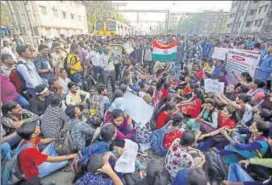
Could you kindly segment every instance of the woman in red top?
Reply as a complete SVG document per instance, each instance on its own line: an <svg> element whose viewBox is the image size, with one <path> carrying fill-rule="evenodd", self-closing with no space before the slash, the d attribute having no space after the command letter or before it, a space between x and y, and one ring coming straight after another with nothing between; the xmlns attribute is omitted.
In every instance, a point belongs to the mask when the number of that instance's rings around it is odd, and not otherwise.
<svg viewBox="0 0 272 185"><path fill-rule="evenodd" d="M223 128L230 128L228 129L234 128L236 127L236 123L232 120L232 117L235 111L235 109L229 106L225 106L223 110L222 111L218 113L218 123L220 128L214 131L207 134L204 134L200 136L200 140L205 138L206 137L211 137L222 133L221 132L220 130Z"/></svg>
<svg viewBox="0 0 272 185"><path fill-rule="evenodd" d="M17 134L23 139L24 139L19 148L26 146L19 154L19 160L21 173L25 175L25 180L31 179L35 177L39 177L41 178L51 173L64 167L68 162L67 160L76 158L76 154L67 155L63 156L57 156L54 150L54 141L52 144L53 139L39 139L38 137L40 133L40 128L36 126L35 121L30 123L24 124L19 128L17 130ZM40 143L44 144L51 143L44 149L43 153L40 152L37 145ZM55 155L53 157L46 154Z"/></svg>
<svg viewBox="0 0 272 185"><path fill-rule="evenodd" d="M192 98L189 99L189 100L182 102L177 105L177 107L183 114L193 117L191 118L196 118L200 113L201 112L202 98L201 90L199 88L194 90L192 94Z"/></svg>
<svg viewBox="0 0 272 185"><path fill-rule="evenodd" d="M159 129L163 127L168 119L170 115L173 115L175 111L175 105L173 103L169 102L167 103L161 107L157 115L156 117L155 115L156 124L157 122L156 126L158 130Z"/></svg>
<svg viewBox="0 0 272 185"><path fill-rule="evenodd" d="M165 83L163 89L161 90L161 94L160 99L161 99L165 97L169 94L170 88L170 83Z"/></svg>
<svg viewBox="0 0 272 185"><path fill-rule="evenodd" d="M178 115L174 115L176 116L171 117L173 118L170 118L171 124L172 127L176 127L176 129L164 135L164 137L163 144L166 149L168 149L171 145L174 140L178 138L181 139L182 137L182 133L180 129L178 128L182 123L182 116Z"/></svg>

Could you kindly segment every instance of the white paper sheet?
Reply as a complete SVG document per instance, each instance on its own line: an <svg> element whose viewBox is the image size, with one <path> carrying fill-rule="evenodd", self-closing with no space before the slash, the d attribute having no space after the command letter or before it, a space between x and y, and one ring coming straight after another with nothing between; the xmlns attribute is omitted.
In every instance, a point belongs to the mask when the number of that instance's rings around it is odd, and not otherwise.
<svg viewBox="0 0 272 185"><path fill-rule="evenodd" d="M132 93L128 92L126 92L123 97L124 98L124 102L123 106L125 107L125 110L130 117L137 123L135 124L141 124L139 125L142 129L142 127L151 120L153 114L154 108L148 104L140 97Z"/></svg>

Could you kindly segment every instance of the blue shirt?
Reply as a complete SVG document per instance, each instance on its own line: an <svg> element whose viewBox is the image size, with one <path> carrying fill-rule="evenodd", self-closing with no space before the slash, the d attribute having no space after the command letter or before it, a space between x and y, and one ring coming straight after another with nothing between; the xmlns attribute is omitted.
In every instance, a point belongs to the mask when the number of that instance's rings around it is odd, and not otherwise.
<svg viewBox="0 0 272 185"><path fill-rule="evenodd" d="M267 56L266 58L262 59L259 65L259 67L256 71L256 73L255 78L263 81L267 81L269 78L272 71L272 55Z"/></svg>
<svg viewBox="0 0 272 185"><path fill-rule="evenodd" d="M20 61L25 64L20 64L17 66L17 70L24 79L26 83L26 86L29 88L35 89L35 87L39 85L44 83L40 76L39 75L36 70L36 68L33 62L31 61L25 61L24 59L20 58L19 61L20 63Z"/></svg>
<svg viewBox="0 0 272 185"><path fill-rule="evenodd" d="M42 69L51 69L51 66L49 62L49 58L45 57L38 56L34 61L34 63L36 67L37 70ZM48 72L46 73L40 73L41 78L43 78L47 80L49 80L53 78L54 74L52 72Z"/></svg>
<svg viewBox="0 0 272 185"><path fill-rule="evenodd" d="M211 76L212 79L215 79L219 77L221 72L222 72L222 66L215 66L215 68Z"/></svg>

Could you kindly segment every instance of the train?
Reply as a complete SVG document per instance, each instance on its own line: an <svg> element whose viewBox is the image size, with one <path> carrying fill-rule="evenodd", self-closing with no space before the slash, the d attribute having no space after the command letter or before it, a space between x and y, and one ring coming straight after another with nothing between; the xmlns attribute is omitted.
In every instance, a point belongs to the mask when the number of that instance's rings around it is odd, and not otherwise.
<svg viewBox="0 0 272 185"><path fill-rule="evenodd" d="M120 21L109 19L111 20L99 21L101 20L96 21L96 23L94 29L94 35L101 36L114 36L116 35L121 36L134 35L138 35L139 33L131 26L125 23L119 22Z"/></svg>

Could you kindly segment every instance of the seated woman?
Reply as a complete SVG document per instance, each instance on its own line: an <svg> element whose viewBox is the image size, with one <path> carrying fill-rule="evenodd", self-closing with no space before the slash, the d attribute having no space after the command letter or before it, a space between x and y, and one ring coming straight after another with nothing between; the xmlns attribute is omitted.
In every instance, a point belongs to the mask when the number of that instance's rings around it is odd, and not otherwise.
<svg viewBox="0 0 272 185"><path fill-rule="evenodd" d="M78 185L94 184L101 185L110 185L108 184L115 185L123 185L123 182L112 168L109 161L112 154L109 152L103 155L97 155L91 156L89 160L88 171L84 176L77 180L75 184Z"/></svg>
<svg viewBox="0 0 272 185"><path fill-rule="evenodd" d="M166 123L166 122L169 117L170 116L175 114L176 110L176 108L174 104L170 102L162 106L156 115L154 115L154 119L156 120L156 128L159 129L163 127Z"/></svg>
<svg viewBox="0 0 272 185"><path fill-rule="evenodd" d="M83 120L81 118L81 112L79 108L75 106L68 106L65 111L66 115L68 115L70 119L68 123L69 125L69 129L72 140L74 145L77 150L83 149L86 145L86 144L90 142L94 133L94 129Z"/></svg>
<svg viewBox="0 0 272 185"><path fill-rule="evenodd" d="M249 140L248 144L241 144L236 141L230 137L227 131L227 129L221 129L220 131L222 134L230 143L229 145L225 146L224 150L220 152L222 155L226 155L226 161L228 164L235 163L242 159L248 159L258 157L262 158L266 154L269 149L269 146L267 140L269 132L270 127L269 123L262 121L256 121L248 128L248 132L251 134L251 138ZM243 132L245 132L245 128L244 127Z"/></svg>
<svg viewBox="0 0 272 185"><path fill-rule="evenodd" d="M202 99L201 90L197 88L198 89L194 89L192 94L192 98L189 99L189 100L182 102L178 104L177 103L177 108L183 113L186 115L191 116L189 117L195 118L199 115L201 111Z"/></svg>
<svg viewBox="0 0 272 185"><path fill-rule="evenodd" d="M37 123L39 120L39 116L29 111L30 110L22 109L22 108L19 103L15 102L14 100L3 105L2 108L3 117L1 118L1 122L6 133L6 135L10 135L12 133L16 131L16 129L20 127L21 125L36 121ZM14 146L19 143L20 139L21 138L17 136L11 140L9 140L9 144L12 146Z"/></svg>
<svg viewBox="0 0 272 185"><path fill-rule="evenodd" d="M195 142L195 137L194 133L188 130L186 130L183 134L182 138L180 139L176 139L171 145L165 158L165 166L171 177L174 178L176 177L177 173L185 168L192 169L196 167L201 166L201 168L205 161L205 158L201 151L192 147L192 146Z"/></svg>
<svg viewBox="0 0 272 185"><path fill-rule="evenodd" d="M125 110L124 105L123 107L124 102L124 98L123 97L119 97L115 99L114 99L107 111L106 110L104 121L105 123L109 121L111 118L110 116L112 112L116 109L119 109L123 111Z"/></svg>
<svg viewBox="0 0 272 185"><path fill-rule="evenodd" d="M119 109L116 109L111 112L110 118L111 119L106 122L107 125L109 123L114 125L117 129L117 132L116 139L122 140L127 139L132 139L136 131L136 128L133 128L132 120L126 113Z"/></svg>
<svg viewBox="0 0 272 185"><path fill-rule="evenodd" d="M93 137L91 144L85 147L79 151L77 157L73 163L72 164L72 168L76 171L78 170L78 166L86 165L86 161L87 162L89 157L94 154L104 154L110 150L110 145L113 140L115 140L117 134L117 130L115 126L111 124L106 124L99 128L97 129Z"/></svg>
<svg viewBox="0 0 272 185"><path fill-rule="evenodd" d="M234 102L230 100L224 95L219 96L215 95L226 105L229 105L233 107L238 111L236 115L236 121L239 121L241 125L245 126L249 126L252 123L253 119L253 109L251 105L250 106L251 98L251 97L244 93L241 94L237 96L239 97L236 98L236 102Z"/></svg>
<svg viewBox="0 0 272 185"><path fill-rule="evenodd" d="M203 145L201 145L199 149L202 151L204 151L214 146L218 147L219 148L224 147L224 145L229 143L221 134L220 129L218 129L216 130L206 134L202 134L199 138L199 140L201 140L207 137L209 138L205 139ZM235 111L232 107L228 106L225 106L222 111L218 113L218 124L219 128L234 128L236 127L236 125L232 118Z"/></svg>
<svg viewBox="0 0 272 185"><path fill-rule="evenodd" d="M38 177L42 178L64 167L68 164L68 159L72 159L77 155L73 154L64 156L58 156L54 148L54 143L52 138L42 139L39 138L40 130L35 122L31 122L27 124L23 124L20 128L17 129L17 134L24 140L20 144L21 151L19 155L20 168L21 172L25 175L25 181L34 177ZM50 143L42 152L40 152L37 145L42 142L43 144Z"/></svg>
<svg viewBox="0 0 272 185"><path fill-rule="evenodd" d="M195 127L199 128L198 131L196 135L196 139L197 141L201 134L205 134L213 131L217 129L218 127L218 113L215 107L215 101L212 99L207 99L206 103L204 104L204 108L201 113L196 119Z"/></svg>
<svg viewBox="0 0 272 185"><path fill-rule="evenodd" d="M41 130L44 137L49 138L58 138L59 134L60 133L62 128L64 128L64 125L68 123L69 118L65 113L65 112L62 107L63 103L62 102L62 97L61 97L57 94L53 94L52 97L50 105L47 108L45 112L41 117Z"/></svg>

